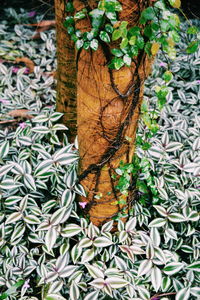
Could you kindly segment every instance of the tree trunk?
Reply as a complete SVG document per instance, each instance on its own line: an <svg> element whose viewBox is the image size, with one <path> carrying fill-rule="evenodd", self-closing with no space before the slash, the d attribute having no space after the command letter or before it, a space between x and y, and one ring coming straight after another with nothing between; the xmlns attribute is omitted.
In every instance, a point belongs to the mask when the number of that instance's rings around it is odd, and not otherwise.
<svg viewBox="0 0 200 300"><path fill-rule="evenodd" d="M80 156L81 160L80 181L87 193L87 198L83 198L82 201L88 201L87 208L91 220L95 225L99 225L109 220L118 213L125 207L127 209L132 199L131 193L125 198L126 204L115 204L119 201L120 193L115 190L116 181L112 178L115 171L121 160L125 163L130 163L133 158L135 138L141 102L143 95L143 87L146 74L148 74L149 65L145 53L140 53L130 67L123 67L118 71L109 69L108 65L110 58L110 48L116 47L116 43L109 46L103 42L96 52L82 50L79 54L78 58L77 91L77 106L78 136ZM122 0L123 11L120 14L120 21L125 20L129 21L130 26L134 26L138 25L140 13L147 5L147 1L129 0ZM89 20L85 20L83 25L79 20L81 29L90 27ZM94 9L96 1L87 1Z"/></svg>
<svg viewBox="0 0 200 300"><path fill-rule="evenodd" d="M57 82L57 93L56 110L60 112L64 113L63 122L69 129L68 136L72 142L77 132L76 100L77 90L77 80L76 76L77 74L76 69L75 50L75 46L73 41L71 41L63 24L66 16L65 10L66 0L55 0L56 29L57 51L57 70L56 74Z"/></svg>

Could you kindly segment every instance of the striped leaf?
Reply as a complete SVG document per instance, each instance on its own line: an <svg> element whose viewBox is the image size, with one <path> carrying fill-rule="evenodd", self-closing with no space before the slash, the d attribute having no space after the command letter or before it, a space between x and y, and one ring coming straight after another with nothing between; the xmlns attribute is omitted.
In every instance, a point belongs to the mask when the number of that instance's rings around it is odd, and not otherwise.
<svg viewBox="0 0 200 300"><path fill-rule="evenodd" d="M161 285L162 281L162 274L159 268L155 266L154 266L151 271L151 281L154 288L156 292L158 291Z"/></svg>
<svg viewBox="0 0 200 300"><path fill-rule="evenodd" d="M55 228L56 227L51 227L47 232L45 238L45 244L49 252L50 250L51 252L51 250L53 247L56 241L58 234Z"/></svg>
<svg viewBox="0 0 200 300"><path fill-rule="evenodd" d="M173 275L177 273L182 269L183 269L184 265L183 263L177 262L171 262L173 263L168 263L164 268L163 270L165 274L167 274L169 276Z"/></svg>
<svg viewBox="0 0 200 300"><path fill-rule="evenodd" d="M12 170L13 166L13 165L11 162L10 164L6 164L1 167L0 168L0 177L6 174L11 170Z"/></svg>
<svg viewBox="0 0 200 300"><path fill-rule="evenodd" d="M0 158L5 158L6 157L8 153L10 148L9 143L9 141L7 141L3 142L0 146Z"/></svg>
<svg viewBox="0 0 200 300"><path fill-rule="evenodd" d="M79 225L75 224L69 224L65 226L62 230L61 235L64 237L70 237L74 236L78 234L82 231L82 229Z"/></svg>

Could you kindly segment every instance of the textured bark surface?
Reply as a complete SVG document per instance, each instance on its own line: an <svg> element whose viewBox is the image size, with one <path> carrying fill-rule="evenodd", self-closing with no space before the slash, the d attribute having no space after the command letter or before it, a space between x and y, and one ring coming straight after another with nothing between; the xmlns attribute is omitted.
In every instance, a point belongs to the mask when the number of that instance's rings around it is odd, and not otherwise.
<svg viewBox="0 0 200 300"><path fill-rule="evenodd" d="M78 54L77 95L78 127L78 135L81 163L80 180L88 194L87 198L81 199L88 202L87 209L91 220L94 224L99 225L110 219L118 213L124 206L128 207L131 202L133 197L132 193L125 199L127 203L122 205L116 204L119 199L119 194L114 187L116 184L112 177L115 168L119 165L120 161L127 162L131 162L134 150L134 144L141 101L143 96L143 87L145 78L149 71L149 64L144 53L141 53L137 59L132 63L131 67L124 67L118 71L114 70L109 70L108 65L110 60L109 51L109 47L114 47L117 43L108 46L102 43L97 52L90 52L83 50ZM122 0L123 11L120 15L120 20L127 20L131 26L138 25L138 21L142 10L150 4L146 1L130 0ZM76 24L82 29L90 27L89 20ZM95 7L95 1L88 1L89 5ZM83 2L77 2L81 8ZM101 199L97 199L99 195Z"/></svg>
<svg viewBox="0 0 200 300"><path fill-rule="evenodd" d="M77 90L76 88L77 82L76 73L75 46L73 41L71 41L67 33L66 29L63 25L66 15L65 9L66 1L64 0L55 0L56 29L57 53L57 71L56 75L57 79L57 96L56 107L57 111L64 113L63 122L69 129L68 136L72 142L77 132L76 101Z"/></svg>

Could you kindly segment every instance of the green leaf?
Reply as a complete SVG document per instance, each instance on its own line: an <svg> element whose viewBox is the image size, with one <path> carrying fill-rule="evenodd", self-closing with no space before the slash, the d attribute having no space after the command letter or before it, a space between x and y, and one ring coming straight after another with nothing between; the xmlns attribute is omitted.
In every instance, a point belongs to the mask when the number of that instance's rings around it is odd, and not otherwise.
<svg viewBox="0 0 200 300"><path fill-rule="evenodd" d="M114 41L118 39L122 36L122 32L118 29L117 29L113 31L112 36L112 40Z"/></svg>
<svg viewBox="0 0 200 300"><path fill-rule="evenodd" d="M163 79L167 82L171 81L173 79L173 75L171 71L166 71L163 75Z"/></svg>
<svg viewBox="0 0 200 300"><path fill-rule="evenodd" d="M133 26L135 27L131 27L128 31L128 35L131 36L129 37L136 36L140 35L140 32L141 28L137 26Z"/></svg>
<svg viewBox="0 0 200 300"><path fill-rule="evenodd" d="M114 48L110 50L112 51L111 52L114 56L119 57L123 56L123 52L121 50Z"/></svg>
<svg viewBox="0 0 200 300"><path fill-rule="evenodd" d="M114 62L114 66L116 70L119 70L124 64L124 63L123 59L119 58L116 58L111 61Z"/></svg>
<svg viewBox="0 0 200 300"><path fill-rule="evenodd" d="M144 45L144 40L142 36L138 36L136 42L137 45L139 49L143 49Z"/></svg>
<svg viewBox="0 0 200 300"><path fill-rule="evenodd" d="M110 41L110 37L107 32L103 31L100 31L100 32L99 36L101 40L107 43L111 42Z"/></svg>
<svg viewBox="0 0 200 300"><path fill-rule="evenodd" d="M74 19L79 20L85 18L87 11L85 8L75 14L74 17Z"/></svg>
<svg viewBox="0 0 200 300"><path fill-rule="evenodd" d="M192 26L188 28L187 33L190 34L197 34L199 31L197 27L196 26Z"/></svg>
<svg viewBox="0 0 200 300"><path fill-rule="evenodd" d="M74 9L73 2L70 1L66 3L66 11L72 13L74 12Z"/></svg>
<svg viewBox="0 0 200 300"><path fill-rule="evenodd" d="M138 56L138 47L136 45L132 45L134 46L131 46L131 51L132 57Z"/></svg>
<svg viewBox="0 0 200 300"><path fill-rule="evenodd" d="M135 45L136 41L136 36L132 36L129 41L129 43L131 46Z"/></svg>
<svg viewBox="0 0 200 300"><path fill-rule="evenodd" d="M155 12L153 7L149 7L147 8L144 10L143 10L141 15L140 22L141 24L145 24L146 22L150 20L155 20L153 19L157 16L155 16Z"/></svg>
<svg viewBox="0 0 200 300"><path fill-rule="evenodd" d="M7 299L7 297L12 296L12 294L15 294L16 290L23 285L25 281L24 280L20 280L18 281L13 285L5 292L0 295L0 300Z"/></svg>
<svg viewBox="0 0 200 300"><path fill-rule="evenodd" d="M197 40L193 41L188 45L188 46L186 50L187 53L190 54L191 54L197 51L199 46L199 41Z"/></svg>
<svg viewBox="0 0 200 300"><path fill-rule="evenodd" d="M125 48L128 44L129 43L128 38L123 38L120 44L120 47L121 49Z"/></svg>
<svg viewBox="0 0 200 300"><path fill-rule="evenodd" d="M112 34L114 29L112 25L108 24L105 25L105 29L108 33Z"/></svg>
<svg viewBox="0 0 200 300"><path fill-rule="evenodd" d="M74 23L74 18L71 16L67 16L64 22L64 27L66 27L66 29L69 25L73 25Z"/></svg>

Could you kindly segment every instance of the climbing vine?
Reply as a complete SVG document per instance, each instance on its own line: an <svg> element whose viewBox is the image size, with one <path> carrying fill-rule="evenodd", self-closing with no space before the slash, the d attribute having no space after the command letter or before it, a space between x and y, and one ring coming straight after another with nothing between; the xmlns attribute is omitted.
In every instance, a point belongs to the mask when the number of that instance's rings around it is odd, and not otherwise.
<svg viewBox="0 0 200 300"><path fill-rule="evenodd" d="M91 174L95 174L96 183L92 198L87 205L87 211L97 204L97 200L104 196L98 191L100 174L103 167L111 161L121 146L130 138L126 135L126 131L133 117L136 107L140 104L141 88L147 75L144 53L151 61L160 49L168 58L168 67L163 76L166 85L156 86L157 109L161 111L166 101L166 97L168 93L167 83L173 79L173 75L170 69L170 59L175 59L176 55L176 45L180 40L180 17L173 11L177 9L182 13L180 0L160 0L155 2L153 6L151 1L146 1L144 10L144 3L137 3L137 10L133 8L131 20L127 20L126 16L121 19L120 15L123 11L121 3L116 0L102 0L98 2L96 7L90 7L89 1L83 1L80 9L75 6L73 1L66 2L66 10L67 16L64 23L68 33L75 44L77 51L77 66L82 50L91 51L97 51L100 47L104 54L110 77L110 83L113 90L117 97L123 101L126 114L123 121L117 129L116 133L110 136L103 124L102 120L104 112L113 100L111 99L106 105L101 107L101 112L99 118L101 120L102 134L104 139L109 141L109 145L102 155L98 163L92 163L79 175L80 183ZM117 169L117 172L111 168L110 173L110 179L113 197L110 201L112 205L122 205L120 213L111 216L115 219L127 215L126 209L128 205L131 214L130 205L134 199L137 199L137 194L140 189L142 184L137 177L139 172L147 172L149 163L145 159L140 161L135 157L133 163L121 163ZM114 79L113 71L122 69L122 67L130 67L133 71L133 76L125 92L120 91ZM141 117L146 126L150 129L150 134L154 134L158 131L158 126L157 122L158 116L156 112L150 114L148 110L148 106L144 101L141 108ZM199 42L198 29L191 25L188 30L188 34L196 35L196 39L189 43L183 51L189 54L194 53L198 48ZM147 182L147 193L152 192L155 204L157 195L154 182L150 173ZM136 140L136 143L145 148L150 148L151 146L148 142ZM141 69L144 74L143 79L141 75ZM133 95L132 99L128 98Z"/></svg>
<svg viewBox="0 0 200 300"><path fill-rule="evenodd" d="M167 1L159 0L152 6L148 7L141 12L138 22L138 26L130 27L129 21L119 21L118 15L121 10L122 12L122 6L118 0L100 0L96 9L91 9L88 5L74 14L73 0L66 3L66 10L70 15L66 17L64 24L70 37L75 43L77 50L83 49L87 50L91 49L96 51L101 43L103 42L107 44L114 42L110 50L112 55L109 64L109 68L118 70L125 65L129 67L142 49L150 56L156 54L160 48L168 54L169 58L175 59L176 53L175 45L180 41L179 33L180 29L180 19L177 14L169 10L168 3L174 8L180 9L180 0L173 0ZM77 20L88 18L91 20L91 30L83 32L76 27ZM195 41L191 42L185 50L189 53L193 53L198 49L199 41L198 37ZM188 34L198 34L198 30L195 26L191 26L188 30Z"/></svg>

